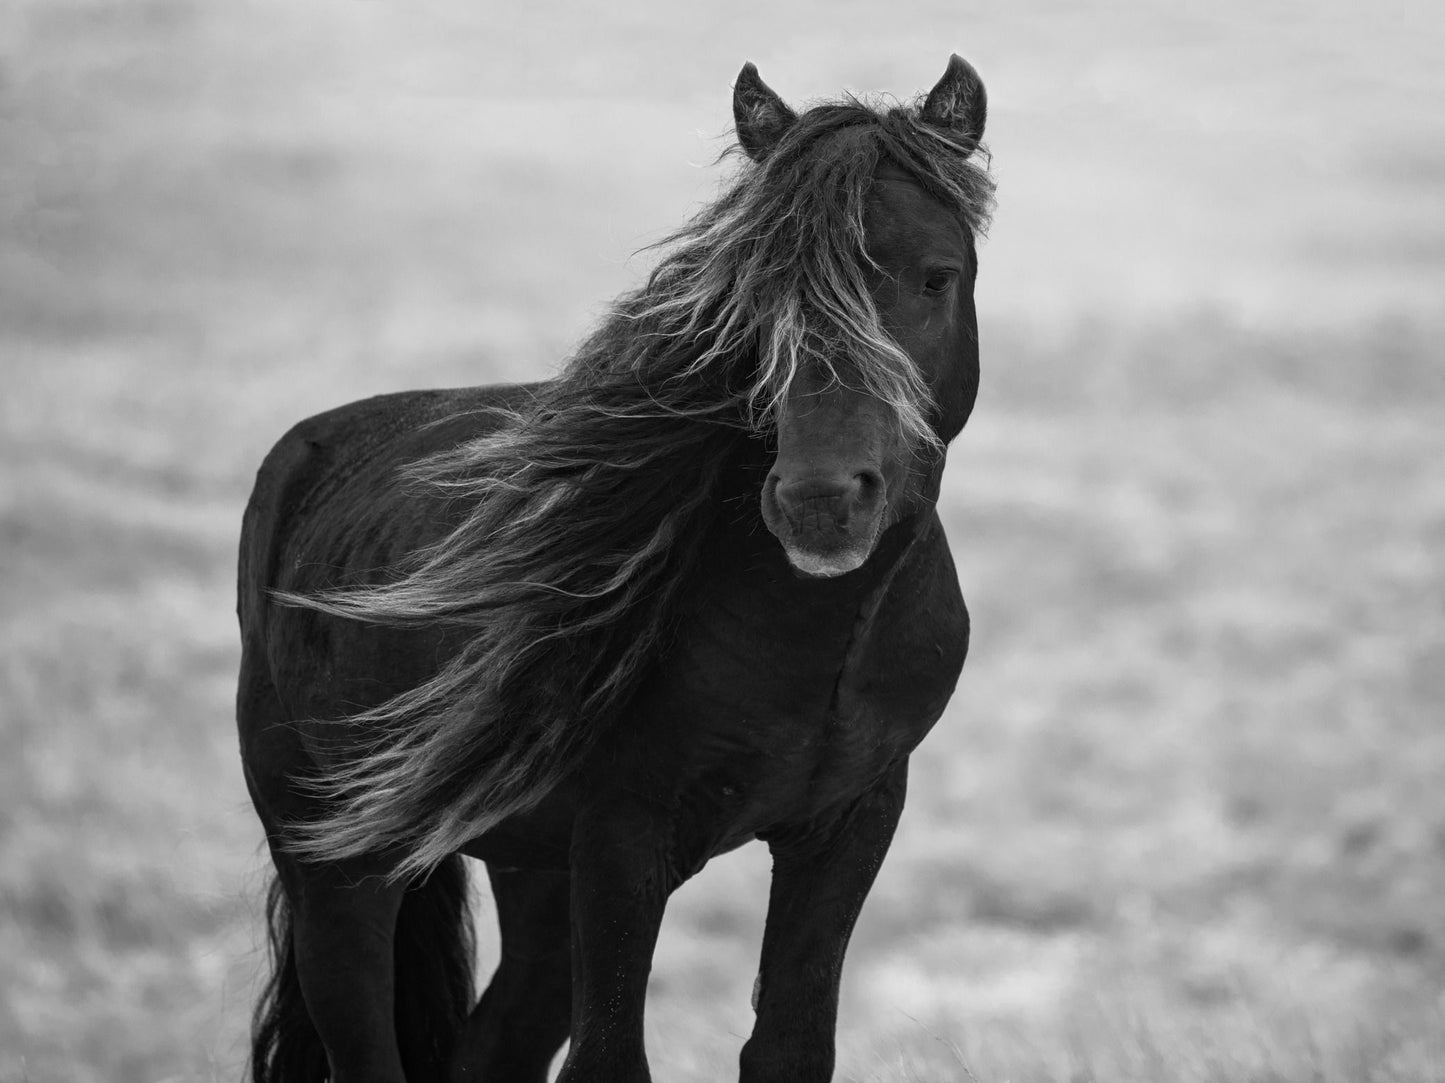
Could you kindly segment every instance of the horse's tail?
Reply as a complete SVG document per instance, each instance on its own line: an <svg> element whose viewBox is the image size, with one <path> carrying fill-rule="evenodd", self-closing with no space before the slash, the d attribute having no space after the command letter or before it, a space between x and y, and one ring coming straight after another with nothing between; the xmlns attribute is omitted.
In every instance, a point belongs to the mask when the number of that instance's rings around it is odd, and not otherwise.
<svg viewBox="0 0 1445 1083"><path fill-rule="evenodd" d="M409 1080L432 1080L445 1078L448 1058L456 1038L475 1005L474 970L474 937L469 903L467 870L464 857L454 854L446 858L424 878L408 888L400 910L394 943L395 973L395 1019L404 1069Z"/></svg>
<svg viewBox="0 0 1445 1083"><path fill-rule="evenodd" d="M395 1022L406 1078L424 1080L443 1078L452 1044L474 1004L473 941L464 858L453 854L406 892L398 916L394 940L395 980ZM251 1076L253 1083L323 1083L330 1075L324 1046L305 1008L296 965L291 908L278 877L270 885L266 906L272 972L257 1005L252 1028Z"/></svg>
<svg viewBox="0 0 1445 1083"><path fill-rule="evenodd" d="M273 877L267 895L266 915L272 970L256 1006L252 1028L251 1083L320 1083L328 1077L329 1069L325 1049L305 1007L296 964L291 908L279 877Z"/></svg>

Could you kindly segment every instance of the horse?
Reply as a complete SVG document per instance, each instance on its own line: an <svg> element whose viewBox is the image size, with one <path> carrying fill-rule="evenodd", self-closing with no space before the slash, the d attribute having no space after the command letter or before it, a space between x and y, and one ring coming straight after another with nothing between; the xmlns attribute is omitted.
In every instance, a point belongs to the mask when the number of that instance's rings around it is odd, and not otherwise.
<svg viewBox="0 0 1445 1083"><path fill-rule="evenodd" d="M976 243L994 206L984 135L987 95L975 69L955 54L933 90L907 103L846 97L794 112L747 63L733 89L739 169L720 195L669 237L645 283L623 295L555 377L538 383L383 394L300 421L266 455L244 515L237 585L242 647L237 710L244 775L276 869L266 904L273 969L255 1010L250 1063L254 1082L544 1081L564 1043L563 1083L649 1080L642 1016L652 954L669 894L713 857L757 838L771 849L773 868L750 1033L739 1055L744 1083L831 1079L843 954L904 807L908 758L950 701L968 649L969 619L936 506L947 445L965 425L977 395ZM465 859L485 862L500 928L500 961L477 999Z"/></svg>

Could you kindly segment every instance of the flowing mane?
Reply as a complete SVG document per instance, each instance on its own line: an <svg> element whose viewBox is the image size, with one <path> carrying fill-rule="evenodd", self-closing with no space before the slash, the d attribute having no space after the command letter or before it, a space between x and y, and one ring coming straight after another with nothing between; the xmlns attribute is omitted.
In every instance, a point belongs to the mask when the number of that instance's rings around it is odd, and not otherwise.
<svg viewBox="0 0 1445 1083"><path fill-rule="evenodd" d="M305 785L328 800L326 817L295 825L294 850L328 860L394 848L402 854L398 875L423 874L474 835L533 805L570 771L623 707L661 646L704 537L720 512L719 496L805 365L888 403L907 442L923 455L940 451L929 392L916 366L884 329L870 294L864 213L875 172L885 163L904 170L978 236L986 227L994 193L985 152L922 119L920 103L882 106L849 98L805 111L763 162L746 162L721 196L658 246L663 254L643 286L623 296L563 369L524 407L506 413L495 432L411 465L409 476L467 511L449 533L413 555L385 581L278 599L335 616L400 627L462 629L463 648L427 682L349 720L367 724L363 748Z"/></svg>

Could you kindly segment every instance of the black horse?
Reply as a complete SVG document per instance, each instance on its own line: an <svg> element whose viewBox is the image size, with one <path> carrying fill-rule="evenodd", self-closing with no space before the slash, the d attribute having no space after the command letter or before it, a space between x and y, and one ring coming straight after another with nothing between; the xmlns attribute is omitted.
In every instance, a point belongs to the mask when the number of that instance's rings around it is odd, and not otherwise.
<svg viewBox="0 0 1445 1083"><path fill-rule="evenodd" d="M673 236L645 286L623 297L558 378L534 385L400 393L354 403L299 423L266 458L245 516L238 580L243 653L237 706L245 775L278 872L268 906L275 970L256 1013L252 1067L255 1081L540 1081L570 1035L563 1081L647 1080L642 1018L651 957L668 895L712 857L758 837L772 848L773 880L742 1079L797 1082L831 1077L841 964L854 922L889 845L904 802L908 757L944 710L965 658L970 625L936 507L946 446L970 416L978 383L974 244L993 202L981 151L986 95L975 71L958 56L924 101L876 107L850 98L796 114L745 65L733 107L745 161L729 190ZM476 1003L463 854L486 861L501 928L502 959Z"/></svg>

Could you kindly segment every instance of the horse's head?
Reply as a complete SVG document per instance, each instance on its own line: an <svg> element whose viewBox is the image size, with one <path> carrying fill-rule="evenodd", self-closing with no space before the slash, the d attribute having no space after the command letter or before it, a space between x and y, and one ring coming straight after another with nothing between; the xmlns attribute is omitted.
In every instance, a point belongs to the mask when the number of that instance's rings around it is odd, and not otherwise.
<svg viewBox="0 0 1445 1083"><path fill-rule="evenodd" d="M929 508L937 498L945 444L961 430L972 408L978 384L977 326L973 295L977 267L974 240L979 193L961 168L982 138L986 109L985 89L973 68L956 55L922 106L869 113L874 123L849 120L856 104L820 107L799 117L746 65L735 87L734 108L740 145L760 170L775 172L780 183L819 183L809 156L832 155L843 164L821 170L828 183L855 184L853 194L819 191L818 201L836 200L838 212L801 231L799 244L828 250L797 255L809 265L794 317L798 323L785 380L775 384L772 412L778 450L761 495L763 518L797 572L831 578L863 566L886 527ZM807 215L795 201L787 214Z"/></svg>

